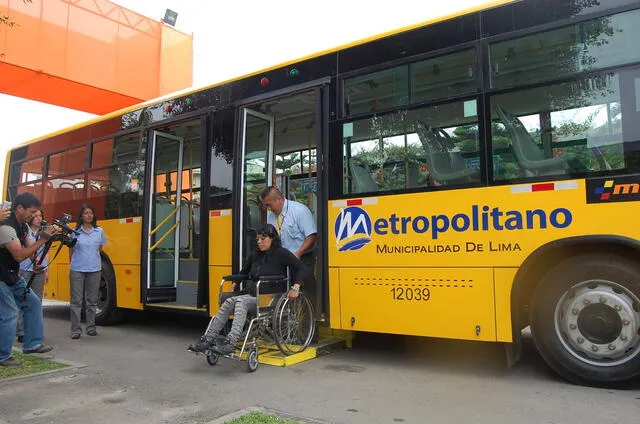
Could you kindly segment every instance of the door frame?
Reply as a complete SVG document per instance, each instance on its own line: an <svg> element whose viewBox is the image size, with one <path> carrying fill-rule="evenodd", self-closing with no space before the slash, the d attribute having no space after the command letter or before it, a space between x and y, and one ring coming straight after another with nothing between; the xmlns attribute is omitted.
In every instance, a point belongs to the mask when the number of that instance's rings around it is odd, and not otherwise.
<svg viewBox="0 0 640 424"><path fill-rule="evenodd" d="M276 100L280 98L293 96L307 92L314 92L316 96L316 158L317 166L316 175L318 186L316 194L318 198L317 205L318 210L316 226L318 231L316 240L318 293L317 300L323 310L316 313L324 312L329 318L328 299L327 239L327 215L329 188L328 173L329 165L324 163L330 151L329 124L331 103L330 92L332 83L331 78L327 77L305 83L291 88L283 89L246 99L235 104L236 110L235 146L238 153L234 159L234 167L241 172L235 172L234 178L233 225L232 270L237 273L244 260L241 256L242 248L242 234L244 213L243 209L244 195L244 190L245 118L244 110L258 103Z"/></svg>
<svg viewBox="0 0 640 424"><path fill-rule="evenodd" d="M246 149L246 128L247 118L249 115L269 122L269 134L266 152L267 159L265 164L266 168L266 178L267 182L272 181L273 177L273 165L275 133L275 119L273 116L261 113L254 110L247 106L241 106L242 117L240 127L241 134L240 139L241 140L240 159L241 166L235 168L240 170L239 174L240 178L239 193L240 203L239 211L238 228L236 233L237 247L233 249L236 250L239 259L239 263L238 267L242 267L244 259L242 254L244 246L244 209L242 206L245 200L244 187L244 178L245 174L244 165L244 161Z"/></svg>
<svg viewBox="0 0 640 424"><path fill-rule="evenodd" d="M149 181L148 188L149 194L145 206L147 210L144 234L146 238L143 242L146 246L145 253L145 265L146 275L144 287L147 294L145 299L149 301L149 293L156 289L162 290L175 289L179 274L180 227L181 211L182 170L183 160L184 139L158 130L150 130L151 140L150 152ZM173 286L161 287L152 287L151 284L151 253L151 238L153 229L151 227L152 220L155 184L155 170L156 160L155 156L158 136L178 142L180 147L179 148L177 177L175 222L177 223L174 233L174 251L176 254L174 261L174 281Z"/></svg>

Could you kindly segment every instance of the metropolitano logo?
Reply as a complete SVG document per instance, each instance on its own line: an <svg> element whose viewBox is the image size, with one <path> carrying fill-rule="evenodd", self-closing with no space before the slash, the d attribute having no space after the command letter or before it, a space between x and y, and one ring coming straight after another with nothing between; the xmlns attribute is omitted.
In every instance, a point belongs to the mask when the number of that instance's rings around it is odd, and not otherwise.
<svg viewBox="0 0 640 424"><path fill-rule="evenodd" d="M337 241L338 251L358 250L362 248L366 245L371 242L372 228L372 222L367 212L362 208L354 206L350 206L341 210L334 223L334 230Z"/></svg>
<svg viewBox="0 0 640 424"><path fill-rule="evenodd" d="M607 178L600 178L587 180L587 203L621 202L636 201L640 201L640 176L623 176L625 177Z"/></svg>

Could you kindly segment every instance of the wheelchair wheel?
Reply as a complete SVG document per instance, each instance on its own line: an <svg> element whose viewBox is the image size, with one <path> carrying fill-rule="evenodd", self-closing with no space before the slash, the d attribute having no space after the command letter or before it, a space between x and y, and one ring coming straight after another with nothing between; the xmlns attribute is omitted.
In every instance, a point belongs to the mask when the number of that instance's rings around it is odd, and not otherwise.
<svg viewBox="0 0 640 424"><path fill-rule="evenodd" d="M215 366L217 363L219 359L219 355L217 354L212 353L212 354L206 356L207 363L211 366Z"/></svg>
<svg viewBox="0 0 640 424"><path fill-rule="evenodd" d="M286 355L290 355L304 351L311 343L315 329L315 323L312 305L306 296L302 295L293 300L289 299L286 292L279 299L274 310L273 319L273 327L276 344L282 353Z"/></svg>
<svg viewBox="0 0 640 424"><path fill-rule="evenodd" d="M258 359L258 353L256 348L252 348L248 353L247 358L247 367L249 372L255 372L257 369L259 364Z"/></svg>

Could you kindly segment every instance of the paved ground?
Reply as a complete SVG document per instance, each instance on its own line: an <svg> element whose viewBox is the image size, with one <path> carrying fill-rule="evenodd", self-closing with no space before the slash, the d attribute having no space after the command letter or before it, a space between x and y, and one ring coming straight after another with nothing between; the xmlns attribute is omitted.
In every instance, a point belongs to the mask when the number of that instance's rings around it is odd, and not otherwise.
<svg viewBox="0 0 640 424"><path fill-rule="evenodd" d="M56 357L83 363L88 367L0 384L0 423L54 423L85 424L90 421L106 423L206 423L220 416L248 406L260 406L333 423L567 423L610 423L637 422L640 418L640 384L632 390L618 391L571 386L551 374L530 344L526 347L523 360L512 370L505 369L502 349L499 345L439 340L420 341L410 338L369 335L361 337L354 348L287 368L278 368L261 365L255 374L245 373L245 364L223 360L215 367L209 367L204 359L184 351L188 343L198 336L204 324L200 319L150 315L124 326L99 328L99 338L83 337L76 341L68 339L68 307L56 305L46 307L48 341L56 345Z"/></svg>

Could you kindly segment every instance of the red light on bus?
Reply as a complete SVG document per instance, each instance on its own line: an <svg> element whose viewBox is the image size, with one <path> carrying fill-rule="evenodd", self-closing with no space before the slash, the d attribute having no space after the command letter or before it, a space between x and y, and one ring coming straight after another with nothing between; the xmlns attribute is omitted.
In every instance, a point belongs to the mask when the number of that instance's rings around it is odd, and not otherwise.
<svg viewBox="0 0 640 424"><path fill-rule="evenodd" d="M261 77L260 83L262 87L266 87L269 83L269 79L265 77L263 77L262 79Z"/></svg>

